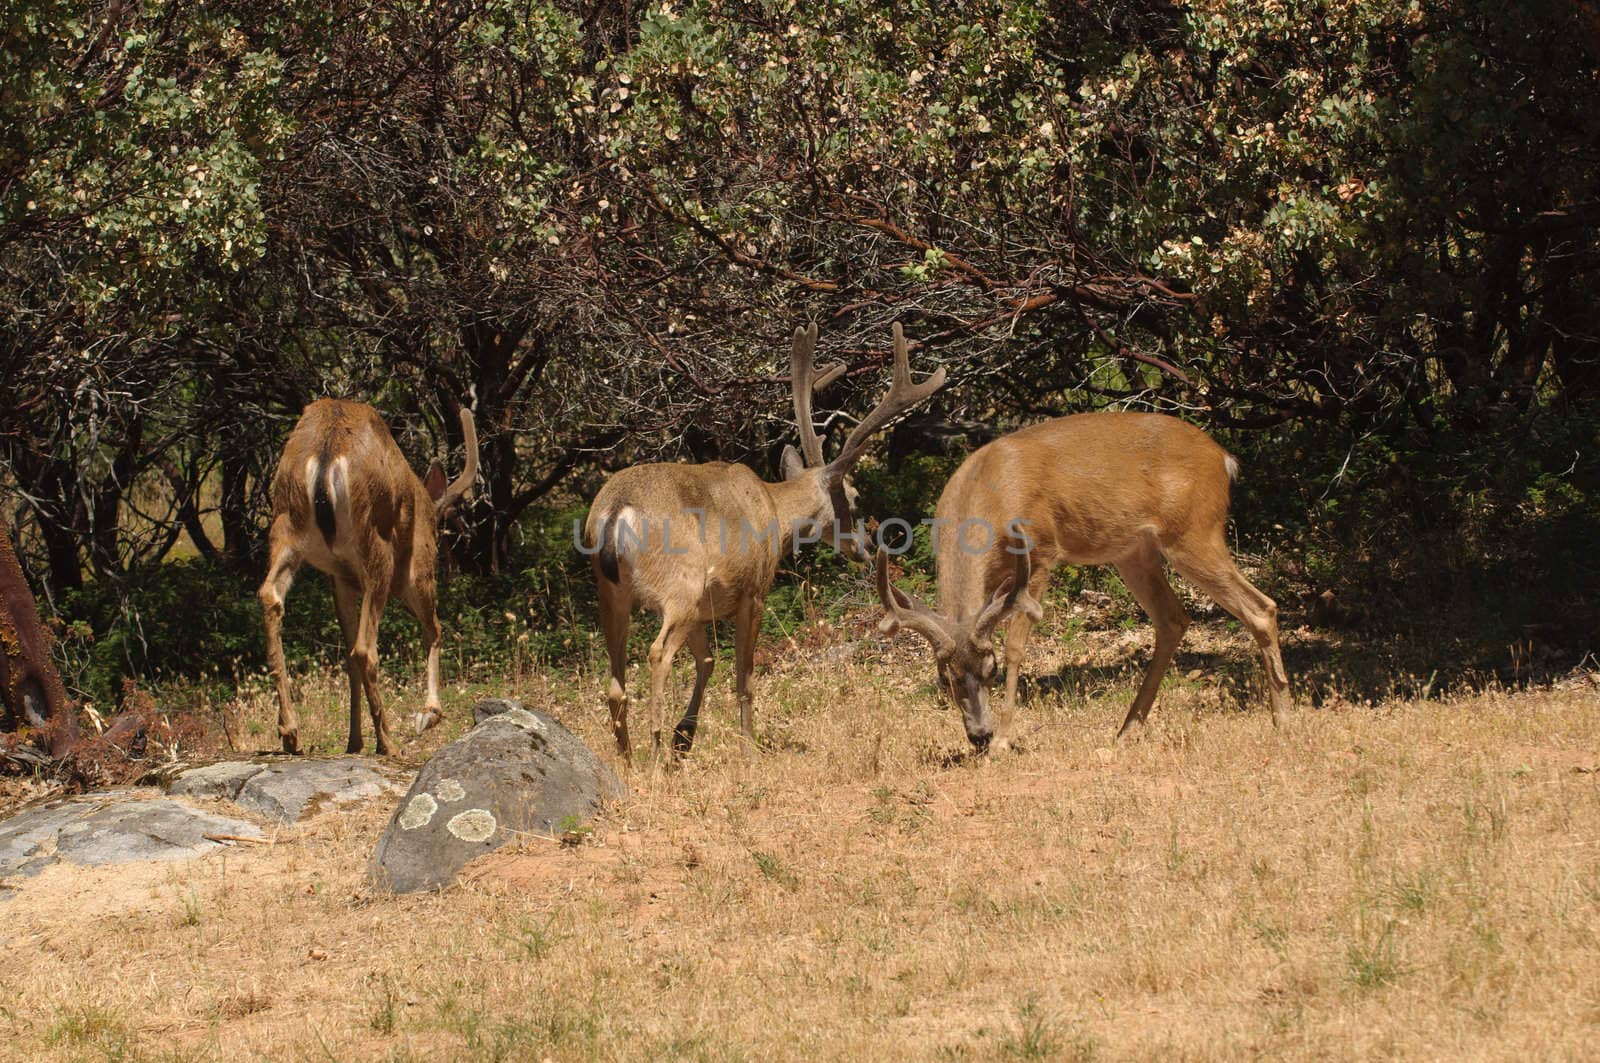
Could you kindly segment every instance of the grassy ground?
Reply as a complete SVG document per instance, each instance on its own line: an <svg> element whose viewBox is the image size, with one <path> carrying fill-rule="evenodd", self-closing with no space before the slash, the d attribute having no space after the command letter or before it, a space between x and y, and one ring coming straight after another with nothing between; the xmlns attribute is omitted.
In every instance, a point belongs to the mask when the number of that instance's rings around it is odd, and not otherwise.
<svg viewBox="0 0 1600 1063"><path fill-rule="evenodd" d="M890 646L860 626L771 651L757 685L762 754L739 749L728 669L719 668L694 761L657 781L643 776L576 849L536 839L475 864L468 882L437 896L373 897L362 876L390 806L326 813L257 846L183 865L51 870L0 895L0 1054L16 1058L526 1059L684 1059L1583 1058L1600 1039L1600 696L1586 675L1538 692L1479 691L1423 701L1398 694L1358 704L1324 688L1321 704L1275 732L1254 695L1258 668L1243 636L1209 620L1196 624L1141 741L1111 742L1147 650L1148 628L1095 630L1033 647L1021 754L992 760L967 757L959 721L933 696L929 659L907 638ZM516 678L511 692L558 715L595 748L609 753L599 677L590 671ZM342 677L306 679L303 730L319 752L343 748ZM254 680L227 712L236 745L269 745L273 711L263 683ZM453 685L451 726L401 750L412 763L461 730L472 698L507 684ZM414 675L388 676L397 711L421 701Z"/></svg>

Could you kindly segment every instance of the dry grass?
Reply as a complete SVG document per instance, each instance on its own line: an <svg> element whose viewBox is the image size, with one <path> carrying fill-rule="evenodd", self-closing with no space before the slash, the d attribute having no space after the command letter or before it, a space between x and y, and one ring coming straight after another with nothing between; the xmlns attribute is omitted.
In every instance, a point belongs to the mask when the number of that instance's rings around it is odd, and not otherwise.
<svg viewBox="0 0 1600 1063"><path fill-rule="evenodd" d="M727 669L719 670L695 760L681 772L640 784L577 849L538 840L475 865L471 881L441 895L393 899L368 895L362 872L389 807L325 814L263 846L180 866L140 865L96 871L56 867L0 901L0 1052L20 1058L966 1059L1215 1058L1582 1058L1600 1039L1600 703L1591 687L1355 707L1333 700L1275 732L1258 703L1243 712L1211 675L1170 679L1143 741L1111 745L1135 676L1126 668L1137 635L1107 640L1096 683L1067 682L1028 703L1024 753L997 761L967 759L958 720L935 707L927 663L902 642L889 660L870 642L844 663L780 654L759 682L758 720L770 748L750 759L736 745ZM607 745L598 680L586 675L523 680L516 693L559 714L598 750ZM324 750L342 741L341 679L310 683L306 731ZM1253 675L1241 637L1197 624L1195 637ZM268 699L252 690L239 707L249 733L271 735ZM1052 673L1063 659L1042 646L1031 671Z"/></svg>

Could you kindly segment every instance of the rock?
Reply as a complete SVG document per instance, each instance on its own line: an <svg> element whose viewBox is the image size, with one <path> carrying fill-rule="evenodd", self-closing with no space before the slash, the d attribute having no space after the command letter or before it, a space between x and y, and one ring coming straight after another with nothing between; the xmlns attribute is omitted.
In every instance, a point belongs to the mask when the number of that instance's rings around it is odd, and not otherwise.
<svg viewBox="0 0 1600 1063"><path fill-rule="evenodd" d="M205 835L262 838L262 832L254 824L202 812L178 801L156 797L154 791L125 790L108 792L48 803L25 811L0 824L0 875L31 875L60 860L90 866L145 860L187 860L223 848L225 843L209 839Z"/></svg>
<svg viewBox="0 0 1600 1063"><path fill-rule="evenodd" d="M376 887L398 893L414 892L448 886L467 862L527 834L555 835L594 816L603 801L623 796L627 790L591 750L550 716L501 699L493 699L474 708L474 718L482 721L463 737L439 750L420 772L378 844L368 876Z"/></svg>
<svg viewBox="0 0 1600 1063"><path fill-rule="evenodd" d="M222 762L182 771L167 785L167 793L174 795L223 798L231 801L237 798L245 782L265 769L265 765L253 762Z"/></svg>
<svg viewBox="0 0 1600 1063"><path fill-rule="evenodd" d="M324 807L383 797L399 792L402 785L361 757L275 759L263 761L224 762L184 771L169 783L168 793L227 798L246 808L290 824Z"/></svg>
<svg viewBox="0 0 1600 1063"><path fill-rule="evenodd" d="M511 710L524 708L517 702L509 699L497 698L490 698L478 702L473 708L474 725L477 725L494 716L501 715Z"/></svg>
<svg viewBox="0 0 1600 1063"><path fill-rule="evenodd" d="M245 781L236 799L240 805L285 822L295 822L329 804L338 805L376 798L386 798L401 791L402 785L364 762L353 759L318 760L297 759L272 764Z"/></svg>
<svg viewBox="0 0 1600 1063"><path fill-rule="evenodd" d="M203 812L169 798L112 804L60 830L55 844L59 855L81 865L92 866L136 860L184 860L212 851L222 844L204 835L263 838L261 830L253 824Z"/></svg>
<svg viewBox="0 0 1600 1063"><path fill-rule="evenodd" d="M86 815L89 810L77 802L63 801L32 807L0 824L0 875L33 874L56 860L56 838L61 830Z"/></svg>
<svg viewBox="0 0 1600 1063"><path fill-rule="evenodd" d="M837 641L821 650L814 656L817 663L834 665L848 663L857 657L860 646L859 642L853 640Z"/></svg>

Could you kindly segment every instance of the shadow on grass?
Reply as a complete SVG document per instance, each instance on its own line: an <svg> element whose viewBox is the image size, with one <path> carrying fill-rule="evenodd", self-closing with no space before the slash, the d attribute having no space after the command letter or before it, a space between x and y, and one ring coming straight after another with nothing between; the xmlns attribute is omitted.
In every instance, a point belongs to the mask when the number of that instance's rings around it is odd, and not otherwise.
<svg viewBox="0 0 1600 1063"><path fill-rule="evenodd" d="M1317 707L1332 698L1358 702L1376 702L1397 696L1415 700L1495 686L1517 689L1546 685L1578 669L1594 665L1595 610L1586 607L1568 608L1566 625L1523 623L1513 616L1506 623L1464 618L1457 624L1362 623L1331 629L1304 629L1292 613L1282 625L1281 651L1295 701ZM1166 680L1198 671L1195 682L1214 685L1243 710L1265 700L1262 662L1253 641L1239 631L1233 645L1216 650L1178 648ZM1050 674L1023 674L1019 683L1019 703L1043 696L1082 701L1120 688L1132 694L1149 664L1152 648L1148 641L1119 660L1109 664L1067 665ZM1296 636L1295 629L1310 630L1310 636Z"/></svg>

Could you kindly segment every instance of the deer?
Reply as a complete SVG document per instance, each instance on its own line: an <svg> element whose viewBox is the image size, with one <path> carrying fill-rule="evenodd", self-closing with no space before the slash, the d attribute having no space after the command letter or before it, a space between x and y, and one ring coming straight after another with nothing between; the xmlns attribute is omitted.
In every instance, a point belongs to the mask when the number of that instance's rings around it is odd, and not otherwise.
<svg viewBox="0 0 1600 1063"><path fill-rule="evenodd" d="M5 520L0 515L0 705L11 718L9 729L34 728L52 757L63 757L78 738L74 708L50 654L51 639L40 621L35 600L15 552Z"/></svg>
<svg viewBox="0 0 1600 1063"><path fill-rule="evenodd" d="M812 396L845 372L836 362L817 374L812 360L818 333L815 323L793 332L790 379L800 450L786 445L781 456L782 481L766 482L744 464L643 464L620 470L601 487L588 512L583 536L598 586L599 614L611 671L607 699L614 739L624 764L631 767L626 670L626 640L632 612L639 606L661 615L661 630L649 649L652 770L661 766L664 691L676 653L686 641L696 661L695 683L684 715L672 732L670 755L673 761L692 750L704 691L714 668L706 627L715 620L734 620L735 682L742 740L755 749L752 680L755 648L766 597L784 552L820 540L853 560L866 561L865 534L854 512L858 494L849 478L871 438L899 416L928 399L945 381L943 366L917 384L912 381L907 344L900 323L894 323L892 381L888 392L849 434L837 455L827 462L812 417Z"/></svg>
<svg viewBox="0 0 1600 1063"><path fill-rule="evenodd" d="M446 486L443 468L435 462L424 482L415 475L378 412L364 403L323 398L308 405L286 441L272 483L273 515L269 536L269 568L258 593L264 615L269 665L279 701L278 729L284 753L299 753L298 721L291 700L281 638L286 595L300 566L306 562L329 576L347 655L350 713L347 753L360 753L363 747L360 701L365 696L379 755L392 754L393 742L378 685L377 635L380 619L389 598L394 595L418 622L427 651L425 707L412 719L419 734L443 720L438 691L441 630L436 614L435 570L439 521L471 490L478 470L478 447L473 415L464 407L459 411L466 461L460 475Z"/></svg>
<svg viewBox="0 0 1600 1063"><path fill-rule="evenodd" d="M890 582L887 551L880 546L875 561L876 587L884 612L879 628L888 636L904 629L923 637L933 649L940 686L960 710L968 740L978 753L1011 749L1017 687L1030 631L1042 618L1041 601L1052 571L1061 564L1112 565L1155 626L1154 652L1117 737L1143 726L1190 619L1163 571L1164 561L1241 622L1260 648L1274 726L1291 711L1289 685L1280 654L1276 604L1241 575L1226 545L1225 528L1239 461L1198 428L1174 417L1152 413L1096 412L1051 419L998 438L970 454L948 481L936 506L933 528L939 610L932 609ZM995 633L1004 624L1004 706L991 717L986 690L996 668Z"/></svg>

